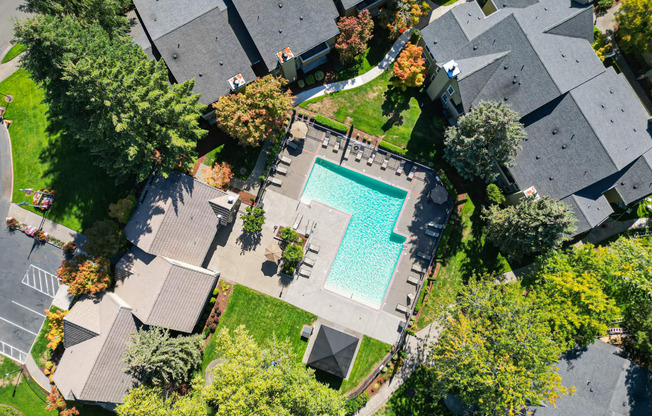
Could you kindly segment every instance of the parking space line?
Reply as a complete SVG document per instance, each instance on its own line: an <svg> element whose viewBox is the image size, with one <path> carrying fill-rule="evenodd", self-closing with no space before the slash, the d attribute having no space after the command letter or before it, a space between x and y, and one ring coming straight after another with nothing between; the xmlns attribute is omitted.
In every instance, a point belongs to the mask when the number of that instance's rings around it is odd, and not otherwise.
<svg viewBox="0 0 652 416"><path fill-rule="evenodd" d="M48 296L54 298L59 287L58 277L36 266L30 265L21 282L35 290Z"/></svg>
<svg viewBox="0 0 652 416"><path fill-rule="evenodd" d="M16 327L36 336L38 336L38 334L23 327L8 320L2 317L0 317L0 321L1 320Z"/></svg>
<svg viewBox="0 0 652 416"><path fill-rule="evenodd" d="M42 313L38 312L30 308L12 300L11 302L21 307L38 315L44 318L47 317Z"/></svg>
<svg viewBox="0 0 652 416"><path fill-rule="evenodd" d="M27 357L27 353L24 352L0 340L0 353L12 359L19 361L20 363L24 363ZM17 352L17 356L13 355Z"/></svg>

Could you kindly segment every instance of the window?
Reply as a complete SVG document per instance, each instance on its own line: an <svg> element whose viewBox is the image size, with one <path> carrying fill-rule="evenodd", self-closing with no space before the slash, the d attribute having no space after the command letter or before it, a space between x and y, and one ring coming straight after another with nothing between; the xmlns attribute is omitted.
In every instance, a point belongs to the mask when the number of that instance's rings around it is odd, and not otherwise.
<svg viewBox="0 0 652 416"><path fill-rule="evenodd" d="M439 73L441 68L438 66L437 65L435 72L435 74L438 74Z"/></svg>
<svg viewBox="0 0 652 416"><path fill-rule="evenodd" d="M452 97L455 92L455 91L452 86L449 86L447 90L448 94Z"/></svg>
<svg viewBox="0 0 652 416"><path fill-rule="evenodd" d="M449 102L448 101L448 96L446 94L442 94L441 96L441 100L445 103Z"/></svg>
<svg viewBox="0 0 652 416"><path fill-rule="evenodd" d="M431 83L433 80L434 82L434 80L436 76L436 74L432 74L430 78Z"/></svg>

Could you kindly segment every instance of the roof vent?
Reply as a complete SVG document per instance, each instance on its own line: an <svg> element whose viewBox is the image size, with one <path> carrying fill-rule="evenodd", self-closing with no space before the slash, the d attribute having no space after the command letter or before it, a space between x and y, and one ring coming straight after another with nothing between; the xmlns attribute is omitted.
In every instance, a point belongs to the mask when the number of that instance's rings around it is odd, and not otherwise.
<svg viewBox="0 0 652 416"><path fill-rule="evenodd" d="M298 18L302 21L303 20L303 16L301 16Z"/></svg>
<svg viewBox="0 0 652 416"><path fill-rule="evenodd" d="M637 129L635 128L632 129L634 130L632 131L637 132Z"/></svg>
<svg viewBox="0 0 652 416"><path fill-rule="evenodd" d="M551 181L554 179L551 175L549 178L550 182Z"/></svg>
<svg viewBox="0 0 652 416"><path fill-rule="evenodd" d="M200 73L198 74L200 78L201 77L203 76L203 73Z"/></svg>
<svg viewBox="0 0 652 416"><path fill-rule="evenodd" d="M219 65L222 66L223 65L223 61L219 61Z"/></svg>
<svg viewBox="0 0 652 416"><path fill-rule="evenodd" d="M434 44L436 45L438 42L437 40L434 40L433 43Z"/></svg>
<svg viewBox="0 0 652 416"><path fill-rule="evenodd" d="M282 29L279 29L279 33L282 33Z"/></svg>
<svg viewBox="0 0 652 416"><path fill-rule="evenodd" d="M173 59L177 59L177 54L173 54Z"/></svg>
<svg viewBox="0 0 652 416"><path fill-rule="evenodd" d="M230 204L232 204L235 200L235 198L231 195L229 195L228 202Z"/></svg>
<svg viewBox="0 0 652 416"><path fill-rule="evenodd" d="M540 156L538 155L536 155L536 159L539 160L540 158Z"/></svg>
<svg viewBox="0 0 652 416"><path fill-rule="evenodd" d="M504 97L504 101L508 101L508 97Z"/></svg>
<svg viewBox="0 0 652 416"><path fill-rule="evenodd" d="M614 93L613 89L610 89L610 94L614 94Z"/></svg>
<svg viewBox="0 0 652 416"><path fill-rule="evenodd" d="M282 3L278 3L278 7L281 8L283 7L283 4Z"/></svg>
<svg viewBox="0 0 652 416"><path fill-rule="evenodd" d="M566 149L567 148L567 144L563 144L562 147L562 149Z"/></svg>
<svg viewBox="0 0 652 416"><path fill-rule="evenodd" d="M605 105L604 104L600 104L601 106L601 108L605 108Z"/></svg>
<svg viewBox="0 0 652 416"><path fill-rule="evenodd" d="M558 133L558 129L556 128L555 127L552 131L552 134L555 135Z"/></svg>
<svg viewBox="0 0 652 416"><path fill-rule="evenodd" d="M574 60L577 62L575 63L579 63L580 62L579 59Z"/></svg>
<svg viewBox="0 0 652 416"><path fill-rule="evenodd" d="M624 108L621 108L621 112L625 113L623 112L625 112Z"/></svg>
<svg viewBox="0 0 652 416"><path fill-rule="evenodd" d="M504 66L504 70L506 70L510 67L507 65L506 65Z"/></svg>
<svg viewBox="0 0 652 416"><path fill-rule="evenodd" d="M478 48L477 44L476 46L475 44L473 47L473 50L477 50Z"/></svg>
<svg viewBox="0 0 652 416"><path fill-rule="evenodd" d="M638 188L638 184L634 184L636 185L633 185L633 189L637 189Z"/></svg>

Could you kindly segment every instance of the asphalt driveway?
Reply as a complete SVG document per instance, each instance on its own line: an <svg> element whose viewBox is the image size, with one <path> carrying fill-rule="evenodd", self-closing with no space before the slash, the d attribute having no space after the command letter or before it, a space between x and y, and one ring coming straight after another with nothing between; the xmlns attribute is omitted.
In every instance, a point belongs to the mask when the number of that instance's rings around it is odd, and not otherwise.
<svg viewBox="0 0 652 416"><path fill-rule="evenodd" d="M10 48L10 42L13 38L13 33L14 19L18 19L21 20L27 17L28 15L17 10L18 6L24 3L24 0L0 0L0 56L2 56L6 49Z"/></svg>
<svg viewBox="0 0 652 416"><path fill-rule="evenodd" d="M49 308L58 287L56 272L63 258L61 250L47 244L35 246L34 240L20 232L9 232L3 225L0 234L0 353L22 362L28 354L45 318L44 310Z"/></svg>

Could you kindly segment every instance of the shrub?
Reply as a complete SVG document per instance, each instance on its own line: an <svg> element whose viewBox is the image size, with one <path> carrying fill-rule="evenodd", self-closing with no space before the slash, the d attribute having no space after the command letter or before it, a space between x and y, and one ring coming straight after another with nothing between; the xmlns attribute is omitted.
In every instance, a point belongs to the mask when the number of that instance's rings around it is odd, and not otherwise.
<svg viewBox="0 0 652 416"><path fill-rule="evenodd" d="M36 230L33 234L33 237L36 242L43 243L47 241L47 235L44 231L39 229L40 230Z"/></svg>
<svg viewBox="0 0 652 416"><path fill-rule="evenodd" d="M419 29L414 29L410 37L409 43L410 42L413 44L417 44L418 40L422 37L421 36Z"/></svg>
<svg viewBox="0 0 652 416"><path fill-rule="evenodd" d="M67 255L72 255L76 249L77 247L73 242L69 241L70 242L66 242L62 247L62 251Z"/></svg>
<svg viewBox="0 0 652 416"><path fill-rule="evenodd" d="M223 292L225 292L230 289L231 285L227 282L223 280L220 280L219 284L220 288Z"/></svg>
<svg viewBox="0 0 652 416"><path fill-rule="evenodd" d="M613 0L598 0L597 3L597 8L600 9L606 9L610 8L613 4Z"/></svg>
<svg viewBox="0 0 652 416"><path fill-rule="evenodd" d="M293 230L289 227L285 227L281 229L280 234L281 238L287 243L296 243L300 241L300 238L298 234Z"/></svg>
<svg viewBox="0 0 652 416"><path fill-rule="evenodd" d="M131 214L136 206L137 202L135 196L129 195L127 197L109 205L109 217L115 219L122 224L127 223L129 219Z"/></svg>
<svg viewBox="0 0 652 416"><path fill-rule="evenodd" d="M110 264L108 260L102 257L94 258L89 257L83 254L79 254L68 260L64 260L57 272L60 282L69 286L68 292L74 296L81 295L89 292L95 294L105 290L111 285L110 268Z"/></svg>
<svg viewBox="0 0 652 416"><path fill-rule="evenodd" d="M48 320L48 333L45 334L45 337L49 342L46 347L53 351L54 351L63 340L64 333L63 332L63 319L67 313L67 311L59 310L52 312L45 310L46 315Z"/></svg>
<svg viewBox="0 0 652 416"><path fill-rule="evenodd" d="M360 409L366 405L370 398L370 396L367 392L363 392L363 393L352 399L346 402L345 408L346 414L348 416L354 415Z"/></svg>
<svg viewBox="0 0 652 416"><path fill-rule="evenodd" d="M381 140L379 143L379 147L390 152L403 156L407 154L406 150L387 142Z"/></svg>
<svg viewBox="0 0 652 416"><path fill-rule="evenodd" d="M325 76L324 72L320 70L321 71L317 71L314 75L316 81L321 81L323 80Z"/></svg>
<svg viewBox="0 0 652 416"><path fill-rule="evenodd" d="M299 79L297 82L298 87L300 88L304 88L305 86L305 81L303 79ZM300 114L303 115L303 113Z"/></svg>
<svg viewBox="0 0 652 416"><path fill-rule="evenodd" d="M211 169L207 168L202 169L204 175L204 179L207 184L213 186L217 188L222 189L227 185L234 176L231 165L225 162L220 163L222 164L216 163Z"/></svg>
<svg viewBox="0 0 652 416"><path fill-rule="evenodd" d="M210 304L214 304L216 301L216 297L211 297L210 300Z"/></svg>
<svg viewBox="0 0 652 416"><path fill-rule="evenodd" d="M487 186L486 191L488 201L492 204L500 205L505 201L505 197L502 192L498 187L498 186L492 183Z"/></svg>
<svg viewBox="0 0 652 416"><path fill-rule="evenodd" d="M241 218L244 222L243 223L243 229L245 232L254 233L260 232L265 222L265 211L260 207L256 207L252 209L251 207L246 207L246 214L242 214Z"/></svg>
<svg viewBox="0 0 652 416"><path fill-rule="evenodd" d="M345 134L348 130L348 126L320 115L316 115L314 118L314 121L335 131Z"/></svg>
<svg viewBox="0 0 652 416"><path fill-rule="evenodd" d="M7 218L6 219L6 224L8 228L14 228L18 227L19 223L18 220L13 217L9 217Z"/></svg>
<svg viewBox="0 0 652 416"><path fill-rule="evenodd" d="M296 244L290 244L283 250L282 257L286 262L291 262L295 264L302 260L303 256L303 251L302 247Z"/></svg>
<svg viewBox="0 0 652 416"><path fill-rule="evenodd" d="M218 296L219 292L219 288L217 287L215 287L212 293L214 296Z"/></svg>
<svg viewBox="0 0 652 416"><path fill-rule="evenodd" d="M92 256L103 257L110 257L118 253L124 249L126 245L126 240L123 233L115 222L108 219L95 222L86 232L87 241L84 246L84 250Z"/></svg>
<svg viewBox="0 0 652 416"><path fill-rule="evenodd" d="M314 75L311 74L306 77L306 81L307 85L313 85L315 83L315 79Z"/></svg>

